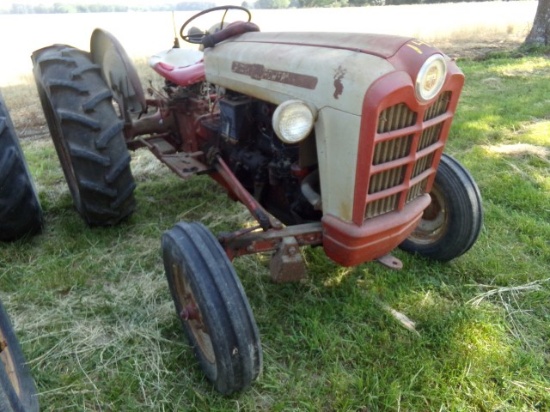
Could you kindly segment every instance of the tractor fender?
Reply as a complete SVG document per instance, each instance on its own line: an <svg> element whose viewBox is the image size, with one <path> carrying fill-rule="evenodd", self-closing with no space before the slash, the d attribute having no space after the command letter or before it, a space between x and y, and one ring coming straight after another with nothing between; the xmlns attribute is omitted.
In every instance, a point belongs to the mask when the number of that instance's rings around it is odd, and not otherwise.
<svg viewBox="0 0 550 412"><path fill-rule="evenodd" d="M90 42L90 48L92 60L95 64L99 65L104 79L107 83L112 92L115 99L120 106L125 117L128 121L129 113L138 114L146 112L146 101L144 92L137 72L132 62L124 49L118 40L109 32L98 27L92 34Z"/></svg>

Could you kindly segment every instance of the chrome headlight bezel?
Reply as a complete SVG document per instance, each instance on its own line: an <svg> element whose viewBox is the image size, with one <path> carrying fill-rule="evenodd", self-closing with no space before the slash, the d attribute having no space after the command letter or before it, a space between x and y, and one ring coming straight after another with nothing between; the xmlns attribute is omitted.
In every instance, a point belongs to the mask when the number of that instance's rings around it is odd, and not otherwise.
<svg viewBox="0 0 550 412"><path fill-rule="evenodd" d="M418 100L422 102L426 102L434 98L441 90L445 82L447 73L447 64L444 56L438 53L431 56L425 61L418 73L415 84L415 93Z"/></svg>
<svg viewBox="0 0 550 412"><path fill-rule="evenodd" d="M272 118L272 125L276 134L281 141L287 144L295 144L305 139L311 132L315 122L316 114L314 109L301 100L289 100L280 104L276 109Z"/></svg>

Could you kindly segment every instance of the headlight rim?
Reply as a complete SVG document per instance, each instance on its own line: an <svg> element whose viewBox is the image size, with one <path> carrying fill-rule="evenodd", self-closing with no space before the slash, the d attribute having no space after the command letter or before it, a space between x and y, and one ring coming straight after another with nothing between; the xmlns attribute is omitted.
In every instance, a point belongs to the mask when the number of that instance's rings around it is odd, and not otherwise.
<svg viewBox="0 0 550 412"><path fill-rule="evenodd" d="M442 53L435 53L426 59L418 72L415 83L415 96L420 102L425 103L435 98L440 92L445 84L448 72L448 66L445 57ZM427 94L424 90L424 86L423 84L426 79L427 72L438 62L441 62L442 72L438 78L436 86L430 91Z"/></svg>
<svg viewBox="0 0 550 412"><path fill-rule="evenodd" d="M272 117L272 126L278 138L285 144L295 144L301 142L309 136L314 127L317 115L317 111L307 103L305 101L297 99L289 99L279 104L275 110ZM291 110L294 105L306 108L310 116L309 125L306 132L302 133L298 138L290 138L286 137L281 129L281 123L286 110Z"/></svg>

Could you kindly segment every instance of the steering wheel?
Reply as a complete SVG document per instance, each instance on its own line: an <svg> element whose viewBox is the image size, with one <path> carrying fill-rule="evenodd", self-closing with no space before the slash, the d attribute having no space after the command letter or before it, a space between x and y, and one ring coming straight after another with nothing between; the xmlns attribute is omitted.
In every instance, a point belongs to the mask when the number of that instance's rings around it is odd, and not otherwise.
<svg viewBox="0 0 550 412"><path fill-rule="evenodd" d="M232 6L228 5L226 6L221 6L207 9L200 12L194 15L190 18L181 26L180 33L181 38L185 41L194 44L201 44L203 39L206 37L207 33L193 27L189 31L187 34L184 34L186 29L190 24L192 22L201 16L210 13L217 11L223 10L225 11L222 17L220 28L221 31L224 27L224 22L227 14L229 10L241 10L247 14L247 18L246 22L251 22L251 14L249 10L243 7L237 6Z"/></svg>

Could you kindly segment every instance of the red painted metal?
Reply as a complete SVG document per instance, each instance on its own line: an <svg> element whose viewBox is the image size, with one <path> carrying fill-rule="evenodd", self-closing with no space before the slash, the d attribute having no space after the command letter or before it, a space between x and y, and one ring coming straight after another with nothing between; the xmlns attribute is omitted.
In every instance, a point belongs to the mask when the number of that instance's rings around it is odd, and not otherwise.
<svg viewBox="0 0 550 412"><path fill-rule="evenodd" d="M185 87L205 80L204 62L200 62L190 66L184 67L177 67L161 62L160 62L153 66L153 69L162 76L167 79L180 86Z"/></svg>
<svg viewBox="0 0 550 412"><path fill-rule="evenodd" d="M221 157L217 157L214 167L220 177L226 182L227 186L231 187L233 192L241 203L249 210L252 215L259 223L263 230L267 230L271 228L279 229L283 227L282 223L268 213L259 203L241 184Z"/></svg>
<svg viewBox="0 0 550 412"><path fill-rule="evenodd" d="M236 232L220 234L218 237L227 254L231 260L239 256L256 253L276 251L284 238L294 238L299 246L318 246L323 244L323 230L321 222L290 226L275 230L273 229L266 231L256 231L244 230Z"/></svg>
<svg viewBox="0 0 550 412"><path fill-rule="evenodd" d="M426 194L409 204L409 206L401 211L389 213L367 221L361 225L345 222L331 215L326 215L322 217L323 231L323 245L326 255L336 262L344 266L352 266L377 259L387 254L408 237L418 224L424 210L430 202L430 195Z"/></svg>

